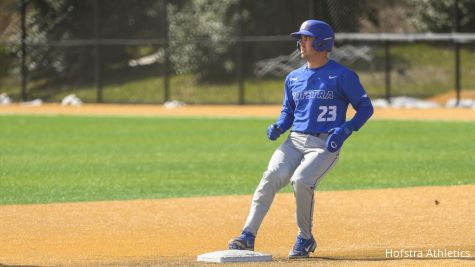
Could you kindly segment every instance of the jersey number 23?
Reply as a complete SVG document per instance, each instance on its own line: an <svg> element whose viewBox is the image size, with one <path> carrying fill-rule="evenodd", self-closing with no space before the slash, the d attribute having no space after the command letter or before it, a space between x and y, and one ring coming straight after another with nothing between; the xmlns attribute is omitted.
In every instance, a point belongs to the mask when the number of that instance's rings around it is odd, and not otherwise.
<svg viewBox="0 0 475 267"><path fill-rule="evenodd" d="M318 122L330 121L334 121L336 120L337 110L337 106L319 106L319 110L320 112L317 119Z"/></svg>

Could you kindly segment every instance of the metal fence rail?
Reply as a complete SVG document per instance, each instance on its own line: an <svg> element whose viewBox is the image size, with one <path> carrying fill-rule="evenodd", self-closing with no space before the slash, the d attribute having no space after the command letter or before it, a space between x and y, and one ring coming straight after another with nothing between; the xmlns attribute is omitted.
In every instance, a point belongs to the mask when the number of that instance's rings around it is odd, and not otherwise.
<svg viewBox="0 0 475 267"><path fill-rule="evenodd" d="M384 46L385 97L389 102L392 94L391 75L392 68L391 51L391 47L395 44L426 43L433 44L448 44L453 47L454 57L454 86L456 93L457 104L459 103L461 90L461 65L460 52L461 46L465 45L469 46L475 44L475 34L469 33L427 33L417 34L411 33L407 34L391 33L336 33L336 45L349 44L375 44ZM99 70L100 59L101 57L99 48L105 46L130 46L159 45L168 47L174 40L160 39L107 39L100 38L96 39L72 40L41 41L29 42L22 40L20 44L12 42L6 42L2 44L7 45L21 45L21 73L22 79L21 95L24 101L28 98L27 93L27 76L26 59L28 47L40 47L44 46L59 47L80 47L89 46L94 48L96 61L94 61L96 91L96 102L103 102L101 87L101 74ZM241 63L246 56L246 52L242 48L242 44L272 43L293 42L293 40L286 35L276 35L272 36L243 36L228 40L237 44L236 60L237 66L236 81L238 85L238 99L235 101L240 104L246 104L245 97L245 77L244 77ZM172 71L168 62L161 67L164 84L163 97L164 102L170 100L170 76ZM205 42L208 41L204 39L197 42ZM171 55L165 54L167 60ZM167 53L167 49L163 50Z"/></svg>

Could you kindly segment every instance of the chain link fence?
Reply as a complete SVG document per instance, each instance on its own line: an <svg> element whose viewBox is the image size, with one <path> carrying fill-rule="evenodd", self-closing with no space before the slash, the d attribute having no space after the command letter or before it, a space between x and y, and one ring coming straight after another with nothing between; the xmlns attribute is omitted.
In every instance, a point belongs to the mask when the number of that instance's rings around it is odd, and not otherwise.
<svg viewBox="0 0 475 267"><path fill-rule="evenodd" d="M264 3L242 0L221 1L222 7L213 6L213 1L187 1L141 0L117 1L112 6L106 1L93 0L73 1L30 1L4 0L2 34L0 40L0 93L7 93L15 102L39 99L49 102L56 102L73 93L85 102L128 103L162 103L172 100L193 104L274 104L282 102L283 80L288 72L304 63L296 51L296 42L287 34L298 29L301 22L311 17L329 21L337 33L336 47L330 57L355 70L372 98L389 98L393 96L407 96L425 98L444 93L475 89L475 39L472 34L411 34L397 32L415 30L405 27L395 28L393 33L380 33L370 27L362 9L366 1L354 1L350 10L348 1L275 1L273 9L287 11L280 17L262 12ZM384 16L388 10L378 5L374 7ZM382 22L379 29L388 30L388 26ZM405 7L396 5L394 13ZM351 12L357 13L356 17L349 18ZM227 18L219 22L217 16Z"/></svg>

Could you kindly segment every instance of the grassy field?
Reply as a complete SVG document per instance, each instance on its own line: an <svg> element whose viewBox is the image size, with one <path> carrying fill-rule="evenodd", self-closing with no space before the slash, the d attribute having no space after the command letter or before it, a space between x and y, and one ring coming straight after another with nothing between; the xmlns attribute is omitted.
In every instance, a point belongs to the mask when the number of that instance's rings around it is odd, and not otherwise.
<svg viewBox="0 0 475 267"><path fill-rule="evenodd" d="M264 119L155 118L121 117L26 116L9 115L0 117L0 204L33 203L182 197L212 195L251 194L258 183L271 155L282 139L277 142L266 141L265 128L272 121ZM474 183L473 164L475 160L475 124L468 122L426 122L370 121L362 131L353 135L346 144L339 163L320 185L319 190L336 190L347 189L469 184ZM292 191L287 186L284 191Z"/></svg>

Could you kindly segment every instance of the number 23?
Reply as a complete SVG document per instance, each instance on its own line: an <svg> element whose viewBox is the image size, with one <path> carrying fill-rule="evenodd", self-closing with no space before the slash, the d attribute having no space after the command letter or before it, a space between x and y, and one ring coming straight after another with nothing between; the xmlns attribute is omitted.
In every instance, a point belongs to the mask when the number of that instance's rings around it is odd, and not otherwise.
<svg viewBox="0 0 475 267"><path fill-rule="evenodd" d="M317 120L318 122L329 121L335 121L336 119L336 114L337 107L335 106L319 106L320 113L318 116Z"/></svg>

